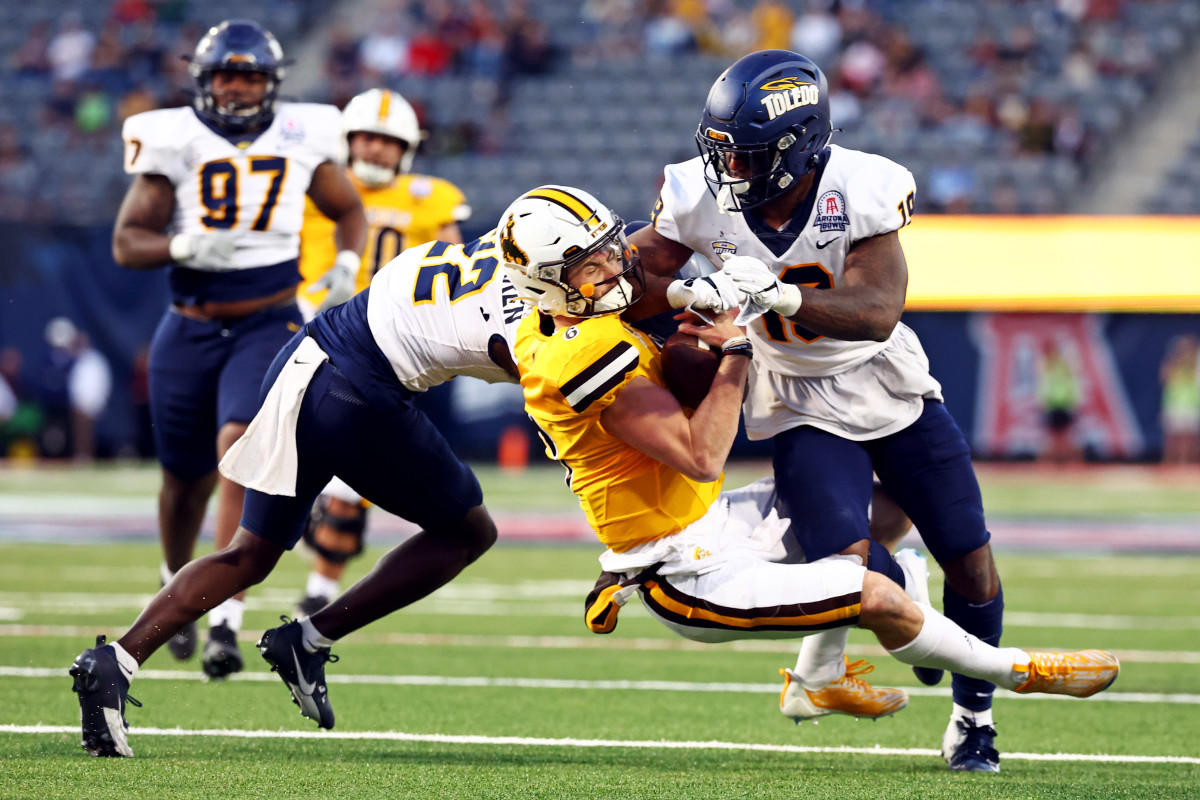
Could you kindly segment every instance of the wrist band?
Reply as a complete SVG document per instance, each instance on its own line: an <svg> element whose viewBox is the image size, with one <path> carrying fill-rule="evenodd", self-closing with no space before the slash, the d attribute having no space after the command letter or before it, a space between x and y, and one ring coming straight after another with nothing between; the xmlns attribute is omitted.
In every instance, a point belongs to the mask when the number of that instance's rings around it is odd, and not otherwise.
<svg viewBox="0 0 1200 800"><path fill-rule="evenodd" d="M744 336L730 338L722 345L721 352L722 357L729 355L735 355L744 356L750 358L753 354L753 346L749 338Z"/></svg>

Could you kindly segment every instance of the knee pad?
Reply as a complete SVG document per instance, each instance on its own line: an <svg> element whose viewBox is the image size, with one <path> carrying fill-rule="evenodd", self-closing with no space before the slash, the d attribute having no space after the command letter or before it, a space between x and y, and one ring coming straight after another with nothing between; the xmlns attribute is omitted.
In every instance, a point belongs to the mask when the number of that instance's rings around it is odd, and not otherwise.
<svg viewBox="0 0 1200 800"><path fill-rule="evenodd" d="M899 565L892 559L891 555L884 546L871 539L869 546L869 550L866 569L885 575L903 588L906 582L903 572Z"/></svg>
<svg viewBox="0 0 1200 800"><path fill-rule="evenodd" d="M326 560L334 564L344 564L362 552L364 548L365 525L367 509L363 507L359 516L349 517L331 513L319 499L314 507L303 533L303 539L305 544ZM344 551L334 550L317 541L316 530L320 525L325 525L340 533L354 536L354 549Z"/></svg>

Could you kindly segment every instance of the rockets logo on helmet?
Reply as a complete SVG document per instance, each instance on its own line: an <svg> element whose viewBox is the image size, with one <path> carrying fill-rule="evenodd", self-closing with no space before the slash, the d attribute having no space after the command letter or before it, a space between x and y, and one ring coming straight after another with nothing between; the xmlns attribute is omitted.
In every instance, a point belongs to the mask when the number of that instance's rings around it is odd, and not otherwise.
<svg viewBox="0 0 1200 800"><path fill-rule="evenodd" d="M705 165L705 175L722 211L732 214L758 206L783 194L801 177L813 169L832 136L827 83L824 75L814 62L792 51L770 50L751 53L733 64L719 77L710 90L696 137Z"/></svg>

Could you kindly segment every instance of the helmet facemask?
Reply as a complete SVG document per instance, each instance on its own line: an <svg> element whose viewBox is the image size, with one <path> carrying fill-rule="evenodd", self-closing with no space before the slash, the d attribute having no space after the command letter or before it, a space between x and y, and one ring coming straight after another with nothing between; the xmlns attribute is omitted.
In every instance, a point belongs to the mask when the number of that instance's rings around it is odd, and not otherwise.
<svg viewBox="0 0 1200 800"><path fill-rule="evenodd" d="M723 213L736 213L755 208L786 193L796 181L815 167L820 153L828 144L833 131L811 132L804 126L797 126L770 143L741 145L728 141L718 141L702 129L696 133L697 144L705 165L705 177Z"/></svg>
<svg viewBox="0 0 1200 800"><path fill-rule="evenodd" d="M196 82L197 90L194 107L201 116L228 134L238 135L254 131L269 125L274 115L278 89L286 74L283 52L275 37L255 23L243 20L228 20L210 29L200 40L193 55L188 57L190 74ZM217 71L261 73L267 77L263 98L252 106L234 102L219 107L212 89L213 77Z"/></svg>

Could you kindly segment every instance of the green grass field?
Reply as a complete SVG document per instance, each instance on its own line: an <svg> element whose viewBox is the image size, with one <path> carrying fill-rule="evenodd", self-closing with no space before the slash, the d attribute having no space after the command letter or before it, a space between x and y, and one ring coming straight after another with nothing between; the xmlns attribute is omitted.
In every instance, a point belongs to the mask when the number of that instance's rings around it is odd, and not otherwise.
<svg viewBox="0 0 1200 800"><path fill-rule="evenodd" d="M330 665L330 694L339 722L331 736L298 715L283 684L267 671L250 642L293 604L308 566L291 555L250 599L243 645L248 671L224 683L202 683L198 663L177 664L163 651L148 661L130 692L145 704L129 711L135 759L92 760L79 747L77 706L65 668L96 633L121 634L154 589L158 553L154 544L84 545L0 544L0 798L382 798L961 798L1180 798L1200 796L1200 594L1195 587L1196 557L1051 557L1005 553L1000 560L1008 607L1006 642L1021 646L1111 648L1122 656L1124 671L1112 691L1088 700L1028 698L1002 693L995 702L1004 770L1000 775L951 775L936 754L950 704L947 687L919 688L908 669L884 656L862 631L851 635L852 657L867 656L878 666L872 680L911 688L912 702L897 717L870 724L840 717L796 727L777 712L777 668L794 663L795 643L775 641L704 647L675 639L631 604L612 636L590 636L581 622L582 599L595 576L597 547L499 545L442 592L339 643L340 664ZM376 550L353 565L359 574L370 566Z"/></svg>

